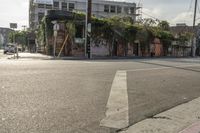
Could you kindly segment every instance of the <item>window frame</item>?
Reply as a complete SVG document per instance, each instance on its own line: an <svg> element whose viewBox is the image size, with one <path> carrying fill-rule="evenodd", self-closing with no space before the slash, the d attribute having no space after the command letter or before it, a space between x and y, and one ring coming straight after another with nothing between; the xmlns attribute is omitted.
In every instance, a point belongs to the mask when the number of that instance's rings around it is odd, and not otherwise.
<svg viewBox="0 0 200 133"><path fill-rule="evenodd" d="M115 5L111 5L110 8L110 13L116 13L116 6Z"/></svg>
<svg viewBox="0 0 200 133"><path fill-rule="evenodd" d="M104 12L109 13L110 11L110 6L108 5L104 5Z"/></svg>
<svg viewBox="0 0 200 133"><path fill-rule="evenodd" d="M75 8L75 3L68 3L68 9L69 11L73 11ZM73 5L73 8L71 8L71 5Z"/></svg>

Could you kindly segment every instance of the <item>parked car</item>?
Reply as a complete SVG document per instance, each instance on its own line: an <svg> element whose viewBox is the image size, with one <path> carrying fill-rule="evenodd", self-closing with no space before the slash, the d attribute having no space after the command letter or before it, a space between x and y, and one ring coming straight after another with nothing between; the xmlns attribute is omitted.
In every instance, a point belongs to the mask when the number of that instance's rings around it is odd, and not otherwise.
<svg viewBox="0 0 200 133"><path fill-rule="evenodd" d="M11 43L7 44L4 48L4 54L9 53L15 53L16 51L16 46L14 44Z"/></svg>

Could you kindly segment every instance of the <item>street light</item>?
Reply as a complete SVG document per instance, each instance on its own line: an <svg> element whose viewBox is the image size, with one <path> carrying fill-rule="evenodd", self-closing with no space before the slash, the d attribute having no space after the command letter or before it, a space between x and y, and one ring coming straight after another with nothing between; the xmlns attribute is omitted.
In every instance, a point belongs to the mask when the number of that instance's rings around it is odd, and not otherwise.
<svg viewBox="0 0 200 133"><path fill-rule="evenodd" d="M23 30L26 31L27 26L26 25L22 25Z"/></svg>

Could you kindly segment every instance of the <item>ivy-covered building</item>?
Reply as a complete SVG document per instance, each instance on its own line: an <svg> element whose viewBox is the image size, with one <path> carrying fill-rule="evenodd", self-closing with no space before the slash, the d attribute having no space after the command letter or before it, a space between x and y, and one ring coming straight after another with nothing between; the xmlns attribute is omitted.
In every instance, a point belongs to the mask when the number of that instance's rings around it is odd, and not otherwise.
<svg viewBox="0 0 200 133"><path fill-rule="evenodd" d="M130 17L116 17L104 19L93 17L92 20L92 31L91 50L92 56L150 56L151 52L155 52L155 56L163 56L165 50L167 46L164 47L159 38L165 39L172 38L170 32L161 30L156 27L149 27L139 24L134 23ZM56 55L67 56L85 56L85 42L84 38L85 34L85 15L80 13L73 13L68 11L54 10L49 10L40 25L37 33L37 37L38 43L45 53L48 54L53 55L54 51L54 45L56 41ZM57 37L55 39L53 32L53 26L52 22L56 20L58 23L60 28L57 33ZM154 48L152 51L150 48L152 45Z"/></svg>

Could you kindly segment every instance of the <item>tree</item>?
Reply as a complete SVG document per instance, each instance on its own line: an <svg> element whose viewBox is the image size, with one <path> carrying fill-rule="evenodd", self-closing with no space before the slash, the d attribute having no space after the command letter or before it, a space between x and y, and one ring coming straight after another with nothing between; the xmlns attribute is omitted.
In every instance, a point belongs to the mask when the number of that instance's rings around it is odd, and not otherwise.
<svg viewBox="0 0 200 133"><path fill-rule="evenodd" d="M74 42L73 41L75 37L76 31L75 25L74 22L70 22L70 21L66 23L67 35L68 33L69 38L72 42L73 45Z"/></svg>
<svg viewBox="0 0 200 133"><path fill-rule="evenodd" d="M145 26L149 27L154 26L157 24L157 21L151 18L147 18L143 19L143 20L142 24Z"/></svg>
<svg viewBox="0 0 200 133"><path fill-rule="evenodd" d="M22 48L28 47L27 46L27 41L28 31L14 31L10 33L9 36L9 41L12 43L14 43L14 40L13 40L15 37L15 43L17 43L17 44L22 46Z"/></svg>
<svg viewBox="0 0 200 133"><path fill-rule="evenodd" d="M159 21L158 27L162 29L162 30L169 31L170 29L169 23L166 21L161 21L160 23Z"/></svg>

